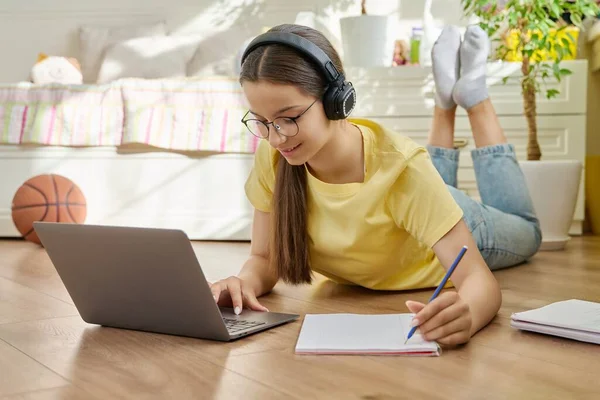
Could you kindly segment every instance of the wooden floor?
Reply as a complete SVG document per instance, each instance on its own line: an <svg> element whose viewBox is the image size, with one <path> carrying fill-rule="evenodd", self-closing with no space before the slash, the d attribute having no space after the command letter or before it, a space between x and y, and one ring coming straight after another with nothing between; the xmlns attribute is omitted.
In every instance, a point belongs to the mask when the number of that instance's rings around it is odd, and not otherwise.
<svg viewBox="0 0 600 400"><path fill-rule="evenodd" d="M379 356L294 356L294 347L302 320L227 344L201 340L100 327L83 323L43 249L35 245L17 240L0 240L0 399L115 399L119 398L200 399L340 398L345 399L600 399L600 346L514 330L509 325L510 313L544 305L550 302L573 298L600 301L600 236L572 239L565 252L541 252L530 263L495 273L502 286L504 301L498 317L465 346L444 352L440 358L418 358ZM407 312L404 304L407 299L426 301L432 291L386 294L339 286L322 279L312 286L294 288L281 285L262 301L272 311L291 312L299 314L333 312L373 313ZM210 280L236 273L248 253L248 243L193 243L197 255Z"/></svg>

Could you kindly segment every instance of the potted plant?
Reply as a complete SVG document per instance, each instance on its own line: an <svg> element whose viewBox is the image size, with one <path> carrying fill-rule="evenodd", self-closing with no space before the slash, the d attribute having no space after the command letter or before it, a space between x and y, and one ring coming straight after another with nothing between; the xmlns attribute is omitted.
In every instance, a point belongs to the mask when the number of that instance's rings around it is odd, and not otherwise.
<svg viewBox="0 0 600 400"><path fill-rule="evenodd" d="M344 64L351 67L388 67L392 65L392 61L394 49L394 41L389 34L390 26L390 20L388 16L382 15L371 15L367 13L366 0L360 1L361 14L357 16L351 16L340 18L341 36Z"/></svg>
<svg viewBox="0 0 600 400"><path fill-rule="evenodd" d="M546 79L559 80L572 73L562 61L575 58L577 35L582 26L582 20L587 17L594 17L599 11L595 0L493 0L462 0L464 14L478 16L480 25L496 43L496 58L521 63L521 93L523 101L523 110L528 126L527 160L520 162L541 224L543 239L542 250L563 249L569 238L569 232L580 187L582 164L577 160L542 160L542 153L538 140L536 101L538 93L543 92L549 100L559 94L559 90L545 87Z"/></svg>

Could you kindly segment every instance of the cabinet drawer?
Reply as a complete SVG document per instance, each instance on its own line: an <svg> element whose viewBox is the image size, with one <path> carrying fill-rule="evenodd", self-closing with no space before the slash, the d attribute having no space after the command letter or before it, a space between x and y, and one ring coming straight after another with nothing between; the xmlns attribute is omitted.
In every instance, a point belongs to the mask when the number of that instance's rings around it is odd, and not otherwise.
<svg viewBox="0 0 600 400"><path fill-rule="evenodd" d="M538 138L542 152L542 159L547 160L576 159L585 162L585 116L581 115L569 116L559 116L544 116L538 118ZM457 116L455 130L455 139L465 140L467 144L461 148L458 177L459 188L474 198L479 197L470 151L475 148L474 142L467 117ZM416 118L371 118L375 121L387 127L392 130L409 137L424 146L427 142L432 118ZM515 145L515 149L518 160L526 160L527 132L526 122L523 116L500 116L499 119L509 142ZM581 181L579 194L574 217L581 222L584 218L584 179L585 173L583 171Z"/></svg>
<svg viewBox="0 0 600 400"><path fill-rule="evenodd" d="M431 116L434 108L434 85L431 68L416 66L403 66L405 67L361 68L348 68L346 72L348 78L355 86L357 93L357 104L354 115L367 117L422 116ZM561 83L550 77L546 83L546 88L554 88L561 92L555 98L547 100L544 93L538 94L537 107L538 115L551 114L581 114L586 112L587 69L587 60L573 60L563 62L563 67L571 70L573 74L563 78ZM520 63L497 62L488 64L488 89L498 115L523 115L523 104L520 83L521 78ZM466 115L465 111L459 107L458 115ZM510 76L504 85L501 79L505 76Z"/></svg>
<svg viewBox="0 0 600 400"><path fill-rule="evenodd" d="M555 115L538 117L538 139L542 152L543 159L551 160L568 159L584 160L586 152L585 119L585 115L577 115L569 116ZM412 138L419 143L425 145L429 134L432 118L409 117L405 118L370 118L396 132ZM528 135L526 121L523 116L498 116L500 123L509 142L514 144L518 160L525 160ZM467 116L457 116L455 126L455 139L466 140L467 144L461 151L466 154L461 157L461 164L472 165L469 153L475 146L469 122Z"/></svg>

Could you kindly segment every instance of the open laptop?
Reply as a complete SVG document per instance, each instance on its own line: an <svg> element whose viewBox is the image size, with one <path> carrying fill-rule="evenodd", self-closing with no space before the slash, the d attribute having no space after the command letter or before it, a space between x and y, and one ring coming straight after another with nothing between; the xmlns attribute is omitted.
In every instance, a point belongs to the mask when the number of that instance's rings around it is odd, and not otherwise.
<svg viewBox="0 0 600 400"><path fill-rule="evenodd" d="M88 323L112 327L223 341L233 340L295 320L299 315L244 310L237 316L231 308L218 307L187 235L179 230L42 222L34 222L34 228L71 297L83 320Z"/></svg>

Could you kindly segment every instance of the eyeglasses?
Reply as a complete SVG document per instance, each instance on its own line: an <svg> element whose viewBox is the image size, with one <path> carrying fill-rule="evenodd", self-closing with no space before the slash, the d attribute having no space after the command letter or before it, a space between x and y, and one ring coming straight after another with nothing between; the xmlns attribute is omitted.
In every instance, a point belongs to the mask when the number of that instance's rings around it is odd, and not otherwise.
<svg viewBox="0 0 600 400"><path fill-rule="evenodd" d="M270 131L269 125L273 125L274 129L281 135L288 137L295 136L299 131L297 120L303 115L316 103L318 99L315 99L302 113L295 117L279 117L270 122L266 122L256 119L251 119L243 120L251 112L249 111L245 114L241 121L253 135L263 139L268 138Z"/></svg>

